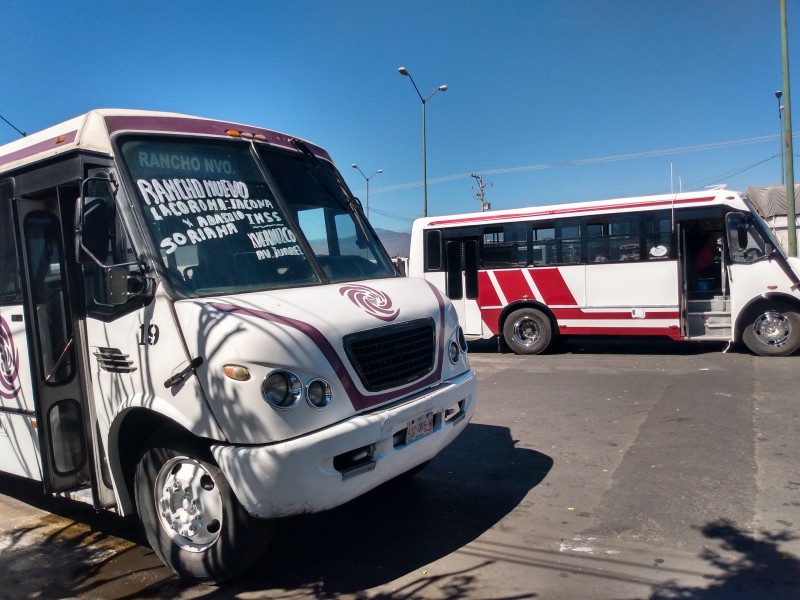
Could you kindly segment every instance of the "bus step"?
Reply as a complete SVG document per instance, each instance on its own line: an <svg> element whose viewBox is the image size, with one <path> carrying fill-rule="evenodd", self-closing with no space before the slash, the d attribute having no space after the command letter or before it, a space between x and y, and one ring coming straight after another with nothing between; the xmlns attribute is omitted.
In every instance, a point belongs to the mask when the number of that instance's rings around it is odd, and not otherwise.
<svg viewBox="0 0 800 600"><path fill-rule="evenodd" d="M729 313L721 312L708 311L704 312L688 313L688 320L689 329L688 334L689 338L704 337L722 338L727 339L731 337L731 318Z"/></svg>
<svg viewBox="0 0 800 600"><path fill-rule="evenodd" d="M730 312L731 308L730 303L730 298L727 296L714 296L713 298L699 299L694 299L688 300L688 313L694 313L719 312Z"/></svg>
<svg viewBox="0 0 800 600"><path fill-rule="evenodd" d="M94 497L90 486L79 488L53 494L56 496L92 505L94 504Z"/></svg>

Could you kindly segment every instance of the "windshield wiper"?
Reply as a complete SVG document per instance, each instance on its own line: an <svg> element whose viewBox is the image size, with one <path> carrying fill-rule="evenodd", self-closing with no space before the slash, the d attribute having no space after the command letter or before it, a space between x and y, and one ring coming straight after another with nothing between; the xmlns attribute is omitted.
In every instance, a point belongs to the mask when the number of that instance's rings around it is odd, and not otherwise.
<svg viewBox="0 0 800 600"><path fill-rule="evenodd" d="M362 219L361 203L350 194L346 185L337 171L334 171L334 175L341 194L337 194L332 190L326 177L323 179L317 171L323 169L323 164L319 157L314 154L303 140L296 138L291 138L290 143L307 157L311 161L315 168L314 170L309 170L312 176L319 185L332 197L341 205L343 196L348 206L355 215L355 220L365 244L369 242L370 238Z"/></svg>

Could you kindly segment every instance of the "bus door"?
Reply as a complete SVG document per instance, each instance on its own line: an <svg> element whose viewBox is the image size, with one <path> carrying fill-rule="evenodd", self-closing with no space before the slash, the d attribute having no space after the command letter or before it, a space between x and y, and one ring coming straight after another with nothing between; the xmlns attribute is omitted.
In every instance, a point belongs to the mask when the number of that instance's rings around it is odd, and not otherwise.
<svg viewBox="0 0 800 600"><path fill-rule="evenodd" d="M465 238L457 239L447 238L445 242L445 258L446 276L445 287L446 293L453 303L457 311L460 323L466 336L483 336L481 314L478 302L478 266L479 244L478 238Z"/></svg>
<svg viewBox="0 0 800 600"><path fill-rule="evenodd" d="M22 271L32 377L45 491L51 493L74 489L90 481L89 453L87 449L82 369L76 336L75 311L71 300L77 292L72 283L77 281L78 268L74 260L73 244L69 236L73 229L71 215L76 195L74 188L56 188L33 197L16 199L16 215L21 235Z"/></svg>

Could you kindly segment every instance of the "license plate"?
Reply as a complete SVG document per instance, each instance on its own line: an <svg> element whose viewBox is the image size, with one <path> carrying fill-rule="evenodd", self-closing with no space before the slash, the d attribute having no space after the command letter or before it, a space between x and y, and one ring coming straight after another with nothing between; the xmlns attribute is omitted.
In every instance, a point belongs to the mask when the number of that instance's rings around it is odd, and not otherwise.
<svg viewBox="0 0 800 600"><path fill-rule="evenodd" d="M424 415L419 416L409 421L406 434L406 444L409 444L430 434L433 432L434 418L433 412L429 412Z"/></svg>

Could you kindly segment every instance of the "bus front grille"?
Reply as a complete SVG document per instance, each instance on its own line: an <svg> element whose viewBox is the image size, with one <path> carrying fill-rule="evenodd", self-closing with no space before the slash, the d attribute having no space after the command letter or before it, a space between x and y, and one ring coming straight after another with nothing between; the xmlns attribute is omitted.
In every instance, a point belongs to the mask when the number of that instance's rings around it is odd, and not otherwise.
<svg viewBox="0 0 800 600"><path fill-rule="evenodd" d="M421 319L405 323L352 334L344 338L344 348L363 385L368 391L375 392L411 383L425 376L433 370L435 358L435 325L432 319Z"/></svg>

